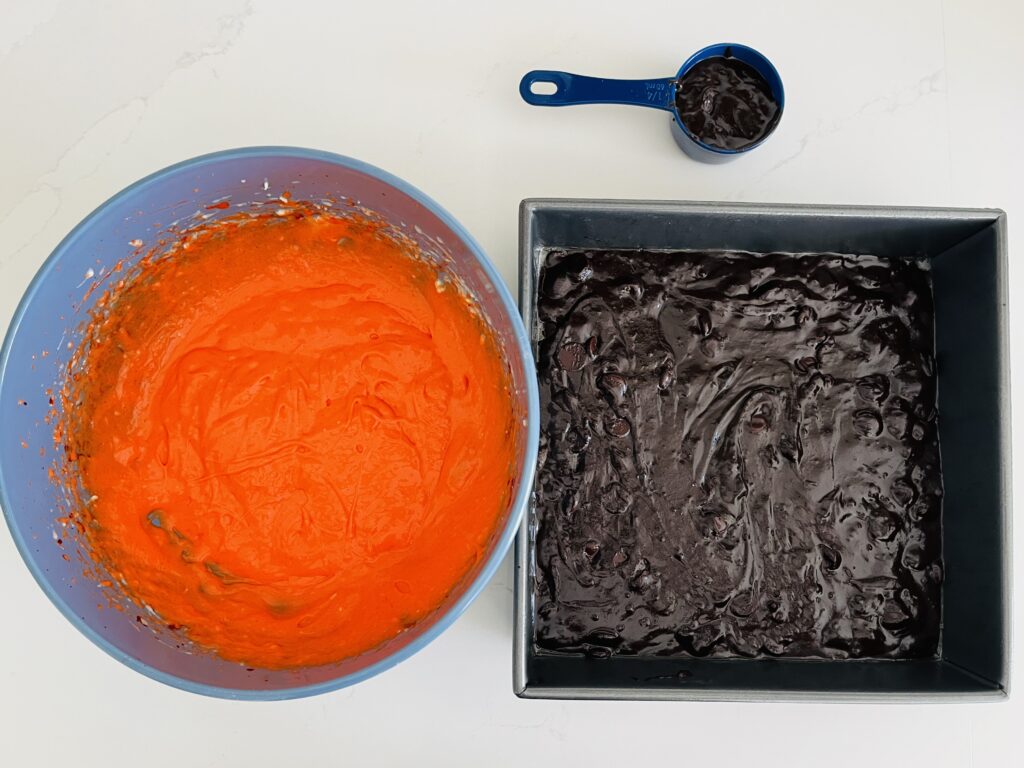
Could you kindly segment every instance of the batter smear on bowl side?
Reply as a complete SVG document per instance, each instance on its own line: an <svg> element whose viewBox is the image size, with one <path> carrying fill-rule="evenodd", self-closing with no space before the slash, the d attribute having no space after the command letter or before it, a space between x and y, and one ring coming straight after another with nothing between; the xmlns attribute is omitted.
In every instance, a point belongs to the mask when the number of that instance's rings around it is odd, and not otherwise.
<svg viewBox="0 0 1024 768"><path fill-rule="evenodd" d="M509 507L517 424L510 397L507 365L493 333L461 289L371 219L337 216L309 205L288 203L272 214L232 216L186 235L170 253L148 255L100 300L68 375L57 436L68 457L62 481L75 491L89 551L131 598L200 646L253 667L286 668L335 662L378 647L431 614L476 571Z"/></svg>
<svg viewBox="0 0 1024 768"><path fill-rule="evenodd" d="M537 496L535 643L541 652L654 655L911 658L936 655L940 625L941 496L931 280L924 262L863 256L721 252L549 252L540 272L537 306L542 425Z"/></svg>

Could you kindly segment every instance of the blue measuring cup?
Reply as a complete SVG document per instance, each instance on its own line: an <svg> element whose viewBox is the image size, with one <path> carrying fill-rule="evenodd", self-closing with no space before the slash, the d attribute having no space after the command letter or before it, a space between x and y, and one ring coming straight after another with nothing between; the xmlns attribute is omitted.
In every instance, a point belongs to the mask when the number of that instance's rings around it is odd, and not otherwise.
<svg viewBox="0 0 1024 768"><path fill-rule="evenodd" d="M673 117L671 125L672 133L678 145L690 156L703 162L723 162L760 146L777 127L784 107L784 91L781 77L776 69L764 55L750 47L734 43L719 43L702 48L687 59L674 77L642 80L620 80L577 75L562 71L536 70L529 72L522 78L519 88L521 97L528 103L537 106L566 106L586 104L619 104L652 108L671 112ZM779 106L777 116L765 135L755 142L738 149L729 149L713 146L698 139L686 126L676 106L677 87L680 80L696 63L715 57L734 58L754 68L768 82L773 98ZM534 84L545 83L555 86L552 93L537 93L533 91Z"/></svg>

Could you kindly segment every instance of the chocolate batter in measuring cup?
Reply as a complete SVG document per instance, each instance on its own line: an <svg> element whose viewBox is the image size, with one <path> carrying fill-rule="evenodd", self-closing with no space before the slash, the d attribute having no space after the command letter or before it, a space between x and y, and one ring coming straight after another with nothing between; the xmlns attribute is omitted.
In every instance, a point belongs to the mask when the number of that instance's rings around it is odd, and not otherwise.
<svg viewBox="0 0 1024 768"><path fill-rule="evenodd" d="M707 162L721 162L759 146L774 130L780 120L784 105L784 90L778 73L768 59L754 49L738 44L725 43L705 47L689 58L672 78L641 80L619 80L581 76L559 71L537 70L527 73L520 82L520 94L527 103L539 106L565 106L581 104L625 104L665 110L673 113L672 132L679 146L693 158ZM535 92L534 88L545 83L556 88L552 93Z"/></svg>
<svg viewBox="0 0 1024 768"><path fill-rule="evenodd" d="M722 56L700 60L680 77L676 89L676 108L687 130L696 138L709 146L721 149L740 150L759 142L774 128L780 113L779 106L772 94L770 84L754 67L738 59Z"/></svg>

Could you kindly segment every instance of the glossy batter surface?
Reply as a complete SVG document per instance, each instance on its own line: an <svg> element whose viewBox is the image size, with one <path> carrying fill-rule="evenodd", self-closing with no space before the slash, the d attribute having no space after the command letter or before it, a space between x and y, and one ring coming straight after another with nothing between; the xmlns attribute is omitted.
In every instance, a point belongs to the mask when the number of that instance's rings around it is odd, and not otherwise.
<svg viewBox="0 0 1024 768"><path fill-rule="evenodd" d="M697 63L682 76L677 84L676 107L685 126L691 133L706 144L723 149L742 149L761 140L773 129L779 118L779 110L768 83L755 68L735 58L712 57Z"/></svg>
<svg viewBox="0 0 1024 768"><path fill-rule="evenodd" d="M152 258L102 300L66 396L64 425L70 458L84 486L88 539L93 553L139 604L153 608L161 621L228 659L269 669L334 662L378 646L430 615L481 561L509 504L515 430L505 362L491 332L456 287L439 279L435 268L412 257L371 222L338 218L301 205L288 205L274 215L232 217L185 239L172 257Z"/></svg>
<svg viewBox="0 0 1024 768"><path fill-rule="evenodd" d="M918 262L860 256L729 253L555 252L548 255L539 279L538 313L542 424L537 506L535 609L536 642L541 650L591 654L905 658L935 655L940 627L941 495L930 274Z"/></svg>

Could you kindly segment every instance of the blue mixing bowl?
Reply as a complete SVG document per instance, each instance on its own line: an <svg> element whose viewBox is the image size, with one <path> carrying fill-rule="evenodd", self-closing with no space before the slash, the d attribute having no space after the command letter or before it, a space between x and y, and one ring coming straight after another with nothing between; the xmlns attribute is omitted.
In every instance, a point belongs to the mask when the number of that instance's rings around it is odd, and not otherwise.
<svg viewBox="0 0 1024 768"><path fill-rule="evenodd" d="M109 654L153 679L193 692L225 698L267 700L307 696L351 685L381 672L414 654L452 624L493 576L513 539L531 491L538 443L538 395L531 346L512 297L480 247L449 213L408 183L361 161L325 152L285 147L257 147L224 151L189 160L160 171L123 190L94 211L61 242L39 270L17 308L0 353L0 503L17 546L29 569L51 601L80 631ZM47 389L58 389L70 354L80 338L77 327L102 291L87 292L92 283L120 261L129 266L138 256L137 241L152 245L169 225L233 212L206 206L215 201L228 200L232 207L264 202L288 191L295 200L333 200L343 207L353 201L374 212L420 244L426 252L444 257L448 267L472 292L503 345L511 370L511 393L523 418L517 458L515 492L487 556L435 614L380 648L335 664L290 670L252 669L191 648L179 637L150 631L136 619L141 609L109 610L109 595L95 580L83 576L83 562L57 520L67 504L47 474L54 460Z"/></svg>

